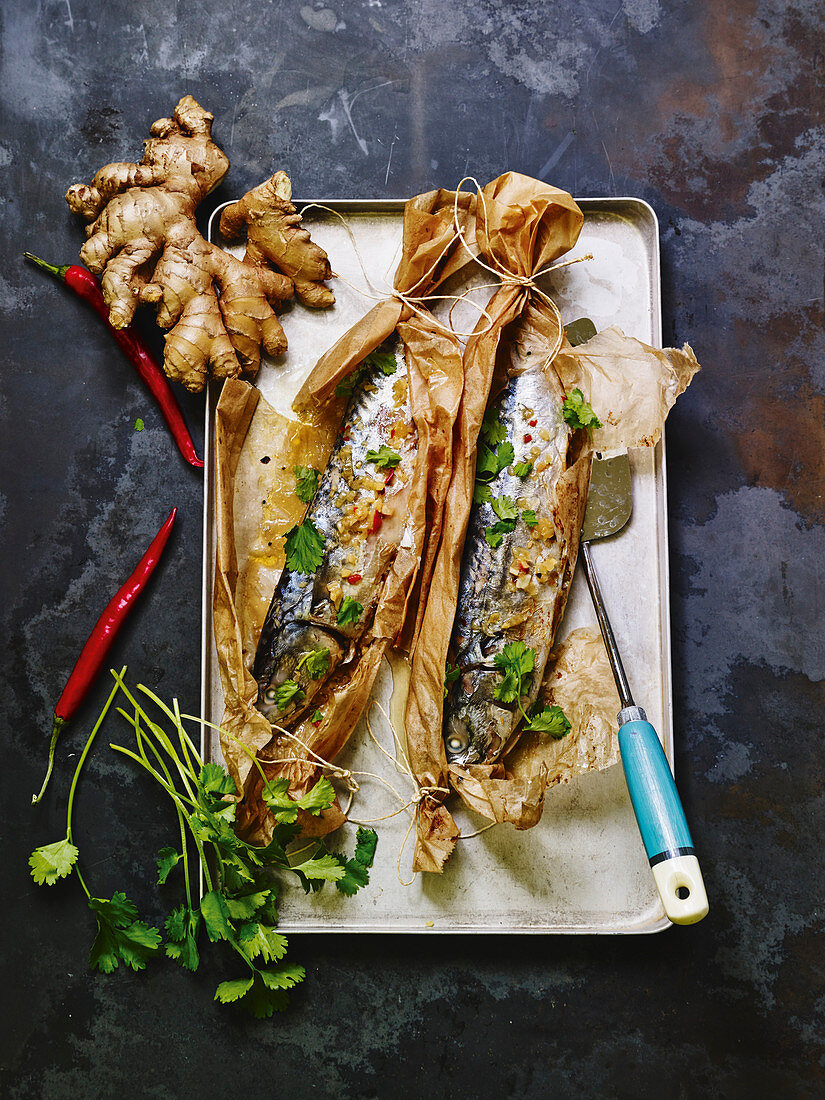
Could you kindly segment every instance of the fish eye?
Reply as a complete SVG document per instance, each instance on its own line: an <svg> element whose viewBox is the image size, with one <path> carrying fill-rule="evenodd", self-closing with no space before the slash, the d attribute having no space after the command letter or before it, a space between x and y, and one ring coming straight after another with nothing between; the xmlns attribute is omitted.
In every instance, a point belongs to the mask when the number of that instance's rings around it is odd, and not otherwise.
<svg viewBox="0 0 825 1100"><path fill-rule="evenodd" d="M467 734L462 732L450 733L446 740L446 748L452 753L457 754L466 750L469 744L469 738Z"/></svg>
<svg viewBox="0 0 825 1100"><path fill-rule="evenodd" d="M268 688L264 693L263 698L265 702L270 704L274 704L276 700L276 691L272 688Z"/></svg>

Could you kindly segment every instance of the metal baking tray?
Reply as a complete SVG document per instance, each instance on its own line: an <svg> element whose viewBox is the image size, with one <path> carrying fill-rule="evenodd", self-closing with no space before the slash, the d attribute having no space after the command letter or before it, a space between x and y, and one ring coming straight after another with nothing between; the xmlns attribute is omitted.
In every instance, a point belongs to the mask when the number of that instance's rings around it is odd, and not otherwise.
<svg viewBox="0 0 825 1100"><path fill-rule="evenodd" d="M377 824L379 844L369 886L350 899L331 889L306 897L298 890L284 890L281 902L280 929L291 932L651 933L670 927L653 884L620 765L548 790L542 820L536 828L522 832L504 824L459 842L442 875L419 874L408 887L398 879L411 880L412 838L397 859L411 820L408 811ZM673 748L665 459L662 441L654 449L631 452L634 516L622 535L592 549L632 689L661 736L672 768ZM360 287L376 297L386 296L400 252L403 200L314 200L298 204L314 239L326 249L340 278L335 280L336 305L320 312L292 304L281 318L290 343L283 363L264 362L257 383L265 399L288 415L292 398L320 355L375 302L353 288ZM594 260L555 272L541 286L553 295L566 321L588 315L599 329L613 325L653 346L662 346L658 225L653 208L637 198L579 199L586 220L573 256L593 252ZM212 385L206 408L202 665L202 715L220 724L223 702L212 630L212 594L215 557L213 419L219 389ZM397 773L370 740L363 719L336 764L382 775L406 798L412 793L408 779ZM364 777L351 814L359 820L381 817L399 806L379 782ZM559 637L596 621L584 581L577 570ZM462 294L469 286L481 302L491 295L488 273L480 272L467 278L460 275L441 292ZM384 665L373 693L390 714L393 680L390 665ZM478 314L462 302L452 317L456 329L470 330ZM486 821L456 806L456 819L465 834L481 828ZM374 709L372 727L380 742L392 752L392 732ZM205 735L205 751L210 759L221 759L216 736ZM354 827L347 825L339 846L351 848ZM209 222L210 239L217 239L218 208ZM436 310L444 317L451 303L441 303ZM366 286L362 263L373 286Z"/></svg>

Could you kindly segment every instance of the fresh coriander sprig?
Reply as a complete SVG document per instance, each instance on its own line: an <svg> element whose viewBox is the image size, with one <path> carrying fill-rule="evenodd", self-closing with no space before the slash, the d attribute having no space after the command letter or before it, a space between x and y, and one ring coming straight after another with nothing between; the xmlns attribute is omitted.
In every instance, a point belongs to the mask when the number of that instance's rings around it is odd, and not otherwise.
<svg viewBox="0 0 825 1100"><path fill-rule="evenodd" d="M314 574L320 567L323 561L324 548L326 540L324 534L317 529L311 520L307 518L300 524L289 529L284 536L285 544L286 567L292 572L297 572L307 575Z"/></svg>
<svg viewBox="0 0 825 1100"><path fill-rule="evenodd" d="M566 396L563 403L562 412L563 417L568 426L574 429L584 429L591 433L593 428L601 428L603 425L594 412L590 404L586 402L582 390L574 387Z"/></svg>
<svg viewBox="0 0 825 1100"><path fill-rule="evenodd" d="M534 673L536 651L519 640L505 644L501 652L495 655L493 661L495 668L502 674L502 679L493 690L494 698L505 704L511 704L515 702L526 723L525 730L537 732L547 732L557 739L563 737L570 729L571 725L561 708L554 706L540 710L535 708L530 716L522 707L521 698L526 693L524 679Z"/></svg>
<svg viewBox="0 0 825 1100"><path fill-rule="evenodd" d="M263 796L276 818L271 841L264 848L251 845L234 834L236 783L219 764L203 762L182 720L203 721L180 713L176 700L171 708L141 684L139 688L171 722L175 732L170 736L148 713L124 683L125 667L120 674L113 672L116 683L82 753L70 789L65 839L37 849L29 861L37 884L53 884L57 879L76 872L99 926L90 957L91 966L109 973L122 962L138 971L162 949L160 932L139 920L136 907L122 892L115 892L110 900L92 897L77 867L78 853L72 837L72 812L80 771L117 693L122 692L132 709L117 708L135 732L135 752L124 746L110 746L145 769L171 798L179 820L180 850L165 846L158 855L158 882L163 885L180 865L184 873L185 902L173 909L166 921L165 954L187 969L196 970L200 961L198 941L202 929L211 942L225 942L246 966L247 976L220 983L214 998L223 1003L239 1003L256 1017L267 1017L287 1007L288 990L304 978L304 968L283 962L287 939L277 931L277 894L273 874L294 874L307 891L319 889L325 881L334 881L341 893L353 893L367 882L377 839L373 831L359 827L353 859L327 851L321 842L313 842L311 856L296 863L287 848L299 834L298 811L317 815L332 804L336 792L325 777L297 799L290 797L286 779L269 780L253 751L235 739L239 747L248 754L261 777ZM207 890L200 902L193 898L190 868L190 840L194 846Z"/></svg>
<svg viewBox="0 0 825 1100"><path fill-rule="evenodd" d="M296 665L296 673L305 665L307 675L312 679L321 679L329 669L331 658L329 648L323 647L319 647L304 654L299 660Z"/></svg>
<svg viewBox="0 0 825 1100"><path fill-rule="evenodd" d="M313 467L308 467L296 465L292 467L296 478L296 485L295 492L299 499L304 503L310 503L317 491L319 475L318 471Z"/></svg>
<svg viewBox="0 0 825 1100"><path fill-rule="evenodd" d="M382 444L379 450L375 450L371 449L367 451L366 457L367 461L374 463L378 469L393 469L401 462L401 456L386 444Z"/></svg>

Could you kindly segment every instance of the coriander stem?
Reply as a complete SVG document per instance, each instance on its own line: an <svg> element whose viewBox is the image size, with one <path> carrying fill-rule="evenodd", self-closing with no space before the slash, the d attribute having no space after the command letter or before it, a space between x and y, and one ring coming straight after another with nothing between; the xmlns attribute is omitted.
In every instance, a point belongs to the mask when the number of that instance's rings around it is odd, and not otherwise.
<svg viewBox="0 0 825 1100"><path fill-rule="evenodd" d="M177 698L173 698L174 719L177 732L182 751L182 754L186 762L186 765L192 775L196 776L189 753L189 750L184 737L179 707Z"/></svg>
<svg viewBox="0 0 825 1100"><path fill-rule="evenodd" d="M183 812L176 806L179 822L182 850L182 858L184 870L185 884L185 889L188 907L191 912L192 906L192 902L190 880L190 875L188 863L188 854L185 822Z"/></svg>
<svg viewBox="0 0 825 1100"><path fill-rule="evenodd" d="M74 867L74 871L88 899L90 899L91 895L89 890L81 873L79 867L76 862Z"/></svg>
<svg viewBox="0 0 825 1100"><path fill-rule="evenodd" d="M153 776L156 781L163 788L176 804L180 804L183 810L183 800L190 801L195 808L197 805L194 801L181 794L172 786L166 783L160 774L149 764L144 761L141 756L122 746L110 744L110 748L131 758Z"/></svg>
<svg viewBox="0 0 825 1100"><path fill-rule="evenodd" d="M212 889L212 883L206 862L202 843L196 835L189 816L183 804L184 797L176 789L165 782L156 770L144 762L139 755L134 753L122 746L111 744L110 748L129 757L150 773L172 799L178 809L184 816L192 834L199 853L206 880L210 890ZM197 809L197 805L192 799L185 799L191 802Z"/></svg>
<svg viewBox="0 0 825 1100"><path fill-rule="evenodd" d="M72 827L71 829L74 798L81 771L96 736L106 716L119 689L117 684L112 690L89 736L82 752L74 773L70 789L67 807L67 830L66 835L68 840L72 842ZM127 666L123 666L120 675L121 679L125 672Z"/></svg>
<svg viewBox="0 0 825 1100"><path fill-rule="evenodd" d="M153 722L124 684L121 684L125 694L134 707L139 711L148 728L159 742L173 761L190 796L194 798L194 792L190 783L190 778L196 778L187 772L175 751L168 737L159 725ZM166 705L159 701L161 707L166 713L171 714ZM143 690L149 694L148 689Z"/></svg>
<svg viewBox="0 0 825 1100"><path fill-rule="evenodd" d="M181 838L182 858L184 870L186 895L188 907L191 911L192 905L185 821L183 809L175 802L175 807L178 818ZM152 743L147 741L167 779L170 786L174 787L172 776L161 756ZM148 766L148 760L143 749L143 742L145 738L136 719L135 726L136 738L140 748L141 755Z"/></svg>
<svg viewBox="0 0 825 1100"><path fill-rule="evenodd" d="M176 729L180 734L180 714L178 706L177 699L173 700L174 711L167 706L156 694L142 684L139 684L137 688L150 698L170 719L176 727ZM197 781L197 775L191 765L186 747L182 745L184 757L189 774L192 779Z"/></svg>
<svg viewBox="0 0 825 1100"><path fill-rule="evenodd" d="M200 768L204 766L204 761L192 740L186 732L182 724L181 723L180 732L185 739L190 751ZM182 714L181 719L188 717Z"/></svg>

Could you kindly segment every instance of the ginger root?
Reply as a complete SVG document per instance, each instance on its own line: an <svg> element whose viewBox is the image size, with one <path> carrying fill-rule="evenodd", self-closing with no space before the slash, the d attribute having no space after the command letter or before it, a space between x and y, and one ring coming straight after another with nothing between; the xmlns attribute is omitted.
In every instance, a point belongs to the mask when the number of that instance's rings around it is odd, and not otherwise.
<svg viewBox="0 0 825 1100"><path fill-rule="evenodd" d="M280 171L222 212L219 226L221 234L228 240L236 240L245 224L247 231L247 248L243 261L257 265L272 263L293 280L296 295L306 305L317 308L324 308L334 304L334 293L322 283L333 274L326 253L310 240L309 233L300 226L301 218L291 201L292 187L286 172Z"/></svg>
<svg viewBox="0 0 825 1100"><path fill-rule="evenodd" d="M302 297L315 295L314 305L330 305L335 297L318 281L331 275L326 255L297 224L301 221L290 201L291 185L282 171L233 205L249 210L250 242L243 262L202 238L194 221L198 204L223 180L230 162L211 137L212 117L189 95L178 102L172 117L154 122L141 164L119 163L103 166L89 185L75 183L65 195L70 208L89 222L80 256L88 268L100 276L113 327L128 327L140 303L156 304L158 325L170 330L165 339L164 370L191 391L200 391L209 377L222 378L257 374L262 346L271 357L284 353L288 343L273 307L293 296L293 272L299 277ZM273 205L267 214L267 195Z"/></svg>

